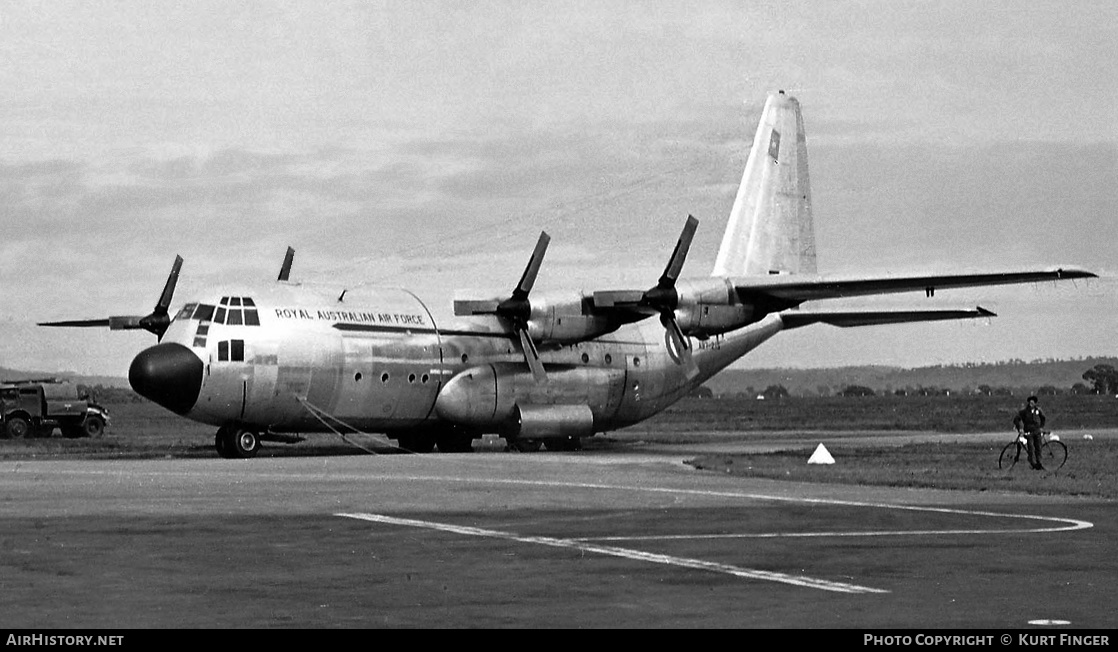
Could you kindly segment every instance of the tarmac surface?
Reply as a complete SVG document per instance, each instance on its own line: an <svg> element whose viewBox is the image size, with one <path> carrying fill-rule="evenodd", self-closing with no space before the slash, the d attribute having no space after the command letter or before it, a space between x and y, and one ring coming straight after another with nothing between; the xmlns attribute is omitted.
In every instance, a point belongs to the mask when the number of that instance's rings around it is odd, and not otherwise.
<svg viewBox="0 0 1118 652"><path fill-rule="evenodd" d="M1118 624L1118 550L1114 502L1007 494L806 484L725 476L688 467L680 448L665 445L636 449L524 454L502 453L261 458L251 460L187 459L95 461L14 461L0 463L0 611L11 628L562 627L971 628L1007 631L1112 628Z"/></svg>

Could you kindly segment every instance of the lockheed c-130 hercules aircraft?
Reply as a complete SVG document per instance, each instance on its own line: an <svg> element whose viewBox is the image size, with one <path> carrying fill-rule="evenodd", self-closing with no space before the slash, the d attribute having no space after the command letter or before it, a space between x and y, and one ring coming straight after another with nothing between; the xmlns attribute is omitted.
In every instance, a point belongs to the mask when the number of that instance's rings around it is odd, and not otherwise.
<svg viewBox="0 0 1118 652"><path fill-rule="evenodd" d="M178 256L159 301L151 315L43 323L47 326L101 326L152 331L161 341L136 355L128 378L135 391L181 416L218 427L214 445L222 457L253 457L263 441L299 442L303 433L336 431L341 427L388 435L410 451L469 451L475 438L497 432L516 450L575 449L583 437L628 426L654 415L780 331L820 323L842 327L994 316L982 307L962 310L823 310L801 307L808 302L833 298L940 289L1094 277L1089 271L1065 267L982 274L830 277L817 275L804 126L799 101L781 91L768 97L711 276L679 278L698 221L690 216L661 276L650 289L578 291L541 297L531 293L550 238L543 232L518 283L508 296L453 302L453 313L401 289L357 289L330 294L289 282L292 253L289 248L278 282L264 286L218 288L189 302L173 315L168 311L182 261Z"/></svg>

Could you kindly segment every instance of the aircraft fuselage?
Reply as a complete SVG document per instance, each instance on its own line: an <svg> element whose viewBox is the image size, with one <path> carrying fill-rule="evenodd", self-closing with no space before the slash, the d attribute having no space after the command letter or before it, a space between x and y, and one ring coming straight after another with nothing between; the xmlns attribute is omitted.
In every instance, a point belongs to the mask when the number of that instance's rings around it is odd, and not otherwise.
<svg viewBox="0 0 1118 652"><path fill-rule="evenodd" d="M781 329L776 315L735 333L691 341L699 373L688 377L663 326L655 319L627 325L599 338L562 345L541 344L539 352L548 374L541 383L530 372L518 339L497 317L458 317L442 315L408 291L393 289L351 290L340 298L297 286L279 284L269 288L217 290L209 300L189 303L174 317L161 343L138 354L129 375L136 390L189 419L214 425L243 427L270 433L325 432L350 428L393 435L427 428L456 427L475 434L494 432L517 438L580 437L633 424L664 409L728 364Z"/></svg>

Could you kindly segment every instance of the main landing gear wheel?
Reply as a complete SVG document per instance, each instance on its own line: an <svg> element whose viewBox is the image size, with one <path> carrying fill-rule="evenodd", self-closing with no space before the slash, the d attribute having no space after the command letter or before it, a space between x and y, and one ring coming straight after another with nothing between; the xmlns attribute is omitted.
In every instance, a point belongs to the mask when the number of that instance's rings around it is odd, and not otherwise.
<svg viewBox="0 0 1118 652"><path fill-rule="evenodd" d="M254 457L259 452L261 445L259 435L251 430L233 427L222 427L215 436L215 448L220 456L224 458L240 458L245 459Z"/></svg>
<svg viewBox="0 0 1118 652"><path fill-rule="evenodd" d="M430 453L434 450L436 442L435 436L430 433L419 432L417 433L406 434L398 436L398 442L400 448L413 453Z"/></svg>
<svg viewBox="0 0 1118 652"><path fill-rule="evenodd" d="M473 439L471 435L457 432L450 432L437 434L436 439L439 452L444 453L468 453L473 451L472 444Z"/></svg>
<svg viewBox="0 0 1118 652"><path fill-rule="evenodd" d="M536 452L540 450L542 445L542 440L533 440L515 439L507 443L510 450L518 452Z"/></svg>
<svg viewBox="0 0 1118 652"><path fill-rule="evenodd" d="M544 441L548 451L557 452L561 451L566 452L578 451L582 449L580 438L576 437L562 437L558 438L549 438Z"/></svg>

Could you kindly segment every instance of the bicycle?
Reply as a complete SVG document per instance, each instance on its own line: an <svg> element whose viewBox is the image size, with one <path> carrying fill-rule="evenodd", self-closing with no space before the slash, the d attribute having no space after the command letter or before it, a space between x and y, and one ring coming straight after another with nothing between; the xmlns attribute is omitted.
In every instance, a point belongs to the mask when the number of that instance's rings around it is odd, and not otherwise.
<svg viewBox="0 0 1118 652"><path fill-rule="evenodd" d="M1041 463L1045 470L1055 471L1061 468L1067 460L1067 447L1059 438L1050 431L1045 430L1041 432L1042 440L1040 453ZM999 469L1006 470L1011 470L1023 455L1027 460L1027 441L1024 434L1017 434L1012 442L1006 444L1001 451L999 458Z"/></svg>

